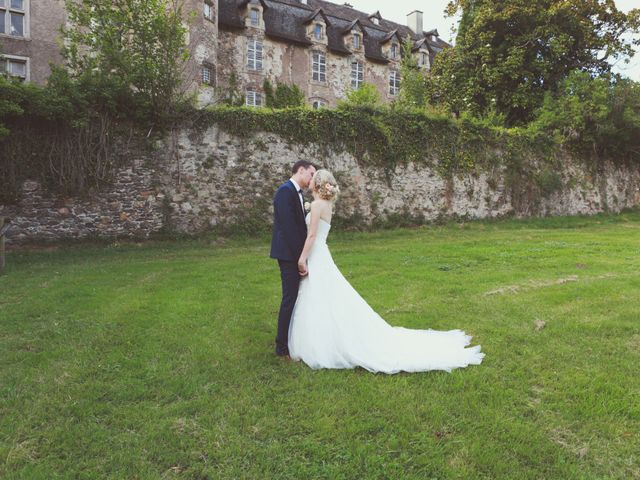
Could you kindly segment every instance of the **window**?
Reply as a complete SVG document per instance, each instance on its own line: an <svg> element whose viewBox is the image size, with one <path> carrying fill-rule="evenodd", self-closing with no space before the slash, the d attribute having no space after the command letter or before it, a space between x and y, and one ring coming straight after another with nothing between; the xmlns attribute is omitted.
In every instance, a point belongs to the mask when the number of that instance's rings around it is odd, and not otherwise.
<svg viewBox="0 0 640 480"><path fill-rule="evenodd" d="M213 85L213 69L208 65L203 65L202 68L202 83L208 85Z"/></svg>
<svg viewBox="0 0 640 480"><path fill-rule="evenodd" d="M360 35L358 34L353 34L353 49L357 49L356 50L360 48Z"/></svg>
<svg viewBox="0 0 640 480"><path fill-rule="evenodd" d="M428 66L429 64L429 60L428 53L422 52L421 55L421 65L424 66Z"/></svg>
<svg viewBox="0 0 640 480"><path fill-rule="evenodd" d="M262 70L262 64L263 46L261 41L254 38L250 38L248 42L248 61L247 65L249 70Z"/></svg>
<svg viewBox="0 0 640 480"><path fill-rule="evenodd" d="M389 82L389 93L392 95L397 95L400 87L400 76L399 72L395 71L391 71L390 73Z"/></svg>
<svg viewBox="0 0 640 480"><path fill-rule="evenodd" d="M25 26L26 8L25 4L26 0L0 0L0 34L7 34L19 37L25 37Z"/></svg>
<svg viewBox="0 0 640 480"><path fill-rule="evenodd" d="M326 62L325 55L321 53L315 52L312 58L312 80L320 82L326 82Z"/></svg>
<svg viewBox="0 0 640 480"><path fill-rule="evenodd" d="M320 24L315 24L314 31L314 36L316 40L320 40L322 39L323 31L323 26Z"/></svg>
<svg viewBox="0 0 640 480"><path fill-rule="evenodd" d="M210 20L214 20L214 16L213 5L207 1L205 1L204 4L204 17Z"/></svg>
<svg viewBox="0 0 640 480"><path fill-rule="evenodd" d="M379 25L379 18L377 17L373 17L371 18L372 22L376 25Z"/></svg>
<svg viewBox="0 0 640 480"><path fill-rule="evenodd" d="M326 102L322 100L314 100L312 104L313 109L318 109L323 108L326 106Z"/></svg>
<svg viewBox="0 0 640 480"><path fill-rule="evenodd" d="M259 26L259 17L260 13L259 10L255 9L251 9L250 12L250 24L253 26Z"/></svg>
<svg viewBox="0 0 640 480"><path fill-rule="evenodd" d="M5 73L11 76L16 77L24 81L28 80L28 59L21 57L6 57L6 56L0 59L0 73Z"/></svg>
<svg viewBox="0 0 640 480"><path fill-rule="evenodd" d="M246 94L246 104L247 106L251 106L258 107L262 105L262 96L260 92L252 91L247 91Z"/></svg>
<svg viewBox="0 0 640 480"><path fill-rule="evenodd" d="M360 87L364 80L364 69L362 64L358 62L351 62L351 88L356 91Z"/></svg>
<svg viewBox="0 0 640 480"><path fill-rule="evenodd" d="M391 46L391 57L392 59L396 59L398 55L398 44L394 43L392 43Z"/></svg>

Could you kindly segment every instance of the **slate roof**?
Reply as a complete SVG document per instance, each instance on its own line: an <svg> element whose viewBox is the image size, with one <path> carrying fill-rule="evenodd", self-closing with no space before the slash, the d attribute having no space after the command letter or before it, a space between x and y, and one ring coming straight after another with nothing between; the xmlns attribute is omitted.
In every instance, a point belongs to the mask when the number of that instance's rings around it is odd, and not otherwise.
<svg viewBox="0 0 640 480"><path fill-rule="evenodd" d="M348 6L332 3L325 0L308 0L306 5L297 0L259 0L264 7L265 34L273 38L308 46L313 44L306 36L306 24L315 15L322 13L328 21L327 29L328 48L336 53L348 55L352 52L345 45L344 36L357 21L363 29L363 42L365 57L373 61L387 63L388 59L382 54L382 45L391 38L392 33L396 32L401 39L411 36L415 50L426 43L430 51L437 52L451 45L437 37L437 30L431 30L420 35L414 33L409 27L381 18L378 26L371 20L374 14L362 12ZM248 0L219 0L219 22L222 29L244 29L243 12ZM430 35L436 35L436 41L432 40Z"/></svg>

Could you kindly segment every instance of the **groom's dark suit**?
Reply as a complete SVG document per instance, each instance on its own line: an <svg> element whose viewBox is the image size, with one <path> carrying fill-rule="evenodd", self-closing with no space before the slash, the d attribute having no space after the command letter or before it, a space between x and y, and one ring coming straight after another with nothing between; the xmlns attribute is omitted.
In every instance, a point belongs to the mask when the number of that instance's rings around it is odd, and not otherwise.
<svg viewBox="0 0 640 480"><path fill-rule="evenodd" d="M300 281L300 277L297 266L297 262L303 249L307 234L307 229L304 210L301 203L299 194L292 181L288 181L279 187L274 197L274 213L273 232L270 257L278 260L281 272L282 288L282 298L278 320L278 327L276 339L276 354L281 355L288 355L288 332L294 306L297 298Z"/></svg>

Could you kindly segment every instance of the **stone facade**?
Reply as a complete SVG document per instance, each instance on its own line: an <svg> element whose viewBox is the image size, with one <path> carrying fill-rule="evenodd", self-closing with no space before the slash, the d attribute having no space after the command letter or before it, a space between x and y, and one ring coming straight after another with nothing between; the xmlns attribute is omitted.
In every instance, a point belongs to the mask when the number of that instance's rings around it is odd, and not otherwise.
<svg viewBox="0 0 640 480"><path fill-rule="evenodd" d="M204 133L185 129L176 137L179 161L167 155L169 144L159 144L156 157L145 154L134 155L131 164L117 172L113 185L100 192L81 197L61 197L48 194L35 181L24 182L22 200L16 205L0 205L0 215L13 218L8 243L48 240L64 240L91 237L130 237L145 238L163 231L198 234L216 227L236 225L248 230L267 226L272 218L271 200L276 187L288 178L291 165L299 158L308 158L334 172L342 190L336 209L336 221L365 226L397 215L423 222L455 218L479 219L503 216L533 216L589 214L613 212L640 205L640 170L605 163L598 174L588 173L582 164L567 158L562 171L557 172L564 186L556 192L547 195L508 183L506 172L500 166L491 171L477 171L451 178L440 177L435 167L420 162L397 168L389 182L382 169L364 164L348 153L321 154L320 147L293 145L273 134L257 133L251 138L233 136L212 126Z"/></svg>
<svg viewBox="0 0 640 480"><path fill-rule="evenodd" d="M386 20L378 13L364 13L349 7L321 0L184 0L185 23L188 27L187 43L191 54L184 68L184 83L186 91L196 91L200 105L214 104L231 85L230 78L235 75L239 94L258 104L264 104L263 82L295 84L302 89L309 105L331 107L364 81L375 85L384 101L391 101L396 97L399 80L399 65L402 41L408 37L413 41L413 53L422 67L428 69L435 54L448 46L434 30L422 31L422 13L416 11L409 14L407 27ZM50 63L62 63L59 51L60 27L66 23L64 0L15 0L23 6L17 10L0 7L6 13L5 34L0 33L0 51L10 72L38 84L44 84L50 73ZM22 16L22 33L11 30L10 15Z"/></svg>
<svg viewBox="0 0 640 480"><path fill-rule="evenodd" d="M309 105L332 107L350 91L365 82L374 84L384 102L396 99L399 77L402 42L407 38L411 39L413 54L421 68L429 69L435 55L449 45L440 39L436 30L422 31L422 13L417 11L408 15L408 25L404 26L383 19L378 12L368 14L344 5L339 5L322 0L227 0L220 3L219 38L218 52L219 68L218 82L221 92L232 85L230 79L234 76L239 94L246 94L248 104L264 104L263 82L294 84L301 88Z"/></svg>

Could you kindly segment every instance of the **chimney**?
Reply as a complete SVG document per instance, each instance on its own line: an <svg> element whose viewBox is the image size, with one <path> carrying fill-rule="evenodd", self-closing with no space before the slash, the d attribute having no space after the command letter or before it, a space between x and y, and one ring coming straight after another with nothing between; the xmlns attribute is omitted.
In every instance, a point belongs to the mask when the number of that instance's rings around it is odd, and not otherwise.
<svg viewBox="0 0 640 480"><path fill-rule="evenodd" d="M423 12L416 10L407 15L407 25L414 33L418 34L422 34L423 30Z"/></svg>

